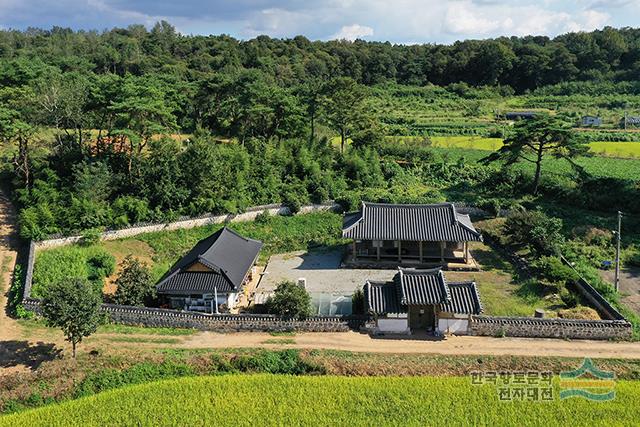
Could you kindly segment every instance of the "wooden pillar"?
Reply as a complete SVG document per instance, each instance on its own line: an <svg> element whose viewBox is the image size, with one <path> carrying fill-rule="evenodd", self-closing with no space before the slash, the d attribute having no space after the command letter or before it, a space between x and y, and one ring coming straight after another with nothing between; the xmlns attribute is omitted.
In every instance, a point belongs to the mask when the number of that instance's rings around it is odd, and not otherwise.
<svg viewBox="0 0 640 427"><path fill-rule="evenodd" d="M398 240L398 262L400 263L402 262L401 247L401 240Z"/></svg>
<svg viewBox="0 0 640 427"><path fill-rule="evenodd" d="M440 257L441 263L444 263L444 254L445 242L439 242L440 244Z"/></svg>
<svg viewBox="0 0 640 427"><path fill-rule="evenodd" d="M352 246L353 257L353 261L356 261L357 257L357 247L356 242L354 239Z"/></svg>
<svg viewBox="0 0 640 427"><path fill-rule="evenodd" d="M421 241L419 241L419 263L423 264L423 242Z"/></svg>
<svg viewBox="0 0 640 427"><path fill-rule="evenodd" d="M383 242L384 241L378 241L378 243L376 247L376 253L377 261L380 261L381 253L381 246Z"/></svg>
<svg viewBox="0 0 640 427"><path fill-rule="evenodd" d="M468 242L464 242L464 256L465 264L468 264L469 253Z"/></svg>

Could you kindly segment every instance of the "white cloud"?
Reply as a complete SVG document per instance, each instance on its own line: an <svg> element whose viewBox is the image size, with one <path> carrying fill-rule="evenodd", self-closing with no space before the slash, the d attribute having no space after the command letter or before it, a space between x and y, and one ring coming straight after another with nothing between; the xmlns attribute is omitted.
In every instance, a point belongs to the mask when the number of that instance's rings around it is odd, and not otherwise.
<svg viewBox="0 0 640 427"><path fill-rule="evenodd" d="M352 41L360 38L374 36L374 31L372 27L356 24L344 26L337 33L330 37L332 39L347 40Z"/></svg>
<svg viewBox="0 0 640 427"><path fill-rule="evenodd" d="M352 25L347 25L343 26L340 30L329 38L333 40L347 40L352 41L366 37L371 37L373 34L373 28L358 24L354 24Z"/></svg>

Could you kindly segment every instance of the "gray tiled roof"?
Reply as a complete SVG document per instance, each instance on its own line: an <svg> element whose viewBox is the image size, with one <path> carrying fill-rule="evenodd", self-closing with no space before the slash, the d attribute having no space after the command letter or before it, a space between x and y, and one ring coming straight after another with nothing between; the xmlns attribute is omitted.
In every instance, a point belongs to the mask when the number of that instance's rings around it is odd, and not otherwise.
<svg viewBox="0 0 640 427"><path fill-rule="evenodd" d="M483 310L476 284L475 282L462 282L458 283L449 283L448 286L450 291L451 299L450 301L441 305L441 310L443 311L461 314L480 314Z"/></svg>
<svg viewBox="0 0 640 427"><path fill-rule="evenodd" d="M177 294L186 294L213 293L216 291L220 293L232 292L234 289L224 275L210 272L192 272L186 271L184 272L177 272L169 277L157 286L158 291L162 293Z"/></svg>
<svg viewBox="0 0 640 427"><path fill-rule="evenodd" d="M480 314L482 307L478 291L475 282L446 283L442 271L438 269L426 270L419 270L399 269L398 273L394 278L394 282L377 282L367 281L364 288L366 311L380 315L392 313L407 313L409 305L436 305L440 307L441 311L459 314Z"/></svg>
<svg viewBox="0 0 640 427"><path fill-rule="evenodd" d="M394 282L377 282L367 281L363 289L365 299L366 311L379 314L398 313L403 313L407 311L406 306L401 306L398 295L398 289Z"/></svg>
<svg viewBox="0 0 640 427"><path fill-rule="evenodd" d="M361 212L347 215L343 223L343 237L362 240L393 240L416 241L447 241L451 242L474 241L482 241L481 235L473 226L468 215L458 214L453 203L447 203L427 205L406 205L369 203L363 202Z"/></svg>
<svg viewBox="0 0 640 427"><path fill-rule="evenodd" d="M405 269L399 268L397 273L394 277L394 281L400 289L400 303L403 305L431 305L446 302L450 297L448 288L442 270L438 268L425 270Z"/></svg>
<svg viewBox="0 0 640 427"><path fill-rule="evenodd" d="M223 289L238 290L241 286L248 271L253 265L262 246L262 242L244 237L229 228L225 227L208 237L200 241L183 257L177 262L156 286L159 293L171 293L171 291L178 290L182 293L212 292ZM203 273L212 277L206 278L184 270L195 263L201 263L213 271Z"/></svg>

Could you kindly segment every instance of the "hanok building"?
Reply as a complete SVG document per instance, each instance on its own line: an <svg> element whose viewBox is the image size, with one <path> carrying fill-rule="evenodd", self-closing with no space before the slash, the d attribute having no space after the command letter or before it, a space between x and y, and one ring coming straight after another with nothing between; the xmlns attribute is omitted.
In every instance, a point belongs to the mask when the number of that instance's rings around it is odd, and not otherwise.
<svg viewBox="0 0 640 427"><path fill-rule="evenodd" d="M470 259L468 241L482 241L482 236L474 227L468 215L457 212L454 203L447 203L424 205L412 205L363 203L360 212L347 214L344 219L342 237L348 239L353 239L349 255L346 263L351 265L374 266L436 266L455 267L466 269L473 266Z"/></svg>
<svg viewBox="0 0 640 427"><path fill-rule="evenodd" d="M470 317L482 313L482 307L479 294L475 282L465 282L447 283L441 268L423 270L398 268L398 271L391 282L367 282L364 287L365 303L365 310L376 318L376 333L413 333L420 332L435 333L440 335L449 333L464 334L468 332Z"/></svg>
<svg viewBox="0 0 640 427"><path fill-rule="evenodd" d="M190 252L178 261L156 286L158 294L162 300L173 308L191 311L201 311L211 313L218 313L220 306L233 307L244 284L251 278L252 270L262 246L262 242L246 238L228 228L224 227L212 235L198 242Z"/></svg>

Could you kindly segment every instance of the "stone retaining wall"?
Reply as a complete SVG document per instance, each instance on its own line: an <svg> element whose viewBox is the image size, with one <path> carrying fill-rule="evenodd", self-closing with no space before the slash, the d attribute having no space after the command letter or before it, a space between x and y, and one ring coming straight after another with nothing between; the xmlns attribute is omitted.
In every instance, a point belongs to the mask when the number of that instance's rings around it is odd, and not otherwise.
<svg viewBox="0 0 640 427"><path fill-rule="evenodd" d="M479 336L497 336L543 338L583 339L600 340L629 340L632 335L632 327L629 322L622 320L586 320L564 319L543 319L523 317L507 317L473 316L469 324L469 334Z"/></svg>
<svg viewBox="0 0 640 427"><path fill-rule="evenodd" d="M344 332L352 330L358 330L369 320L368 316L313 316L303 320L286 318L274 315L228 314L212 315L194 312L188 312L166 309L150 308L104 304L101 309L106 312L113 323L134 326L180 328L185 328L221 332L246 331L263 331L267 332L288 331L317 332ZM23 302L25 308L37 313L40 309L38 300L28 299Z"/></svg>

